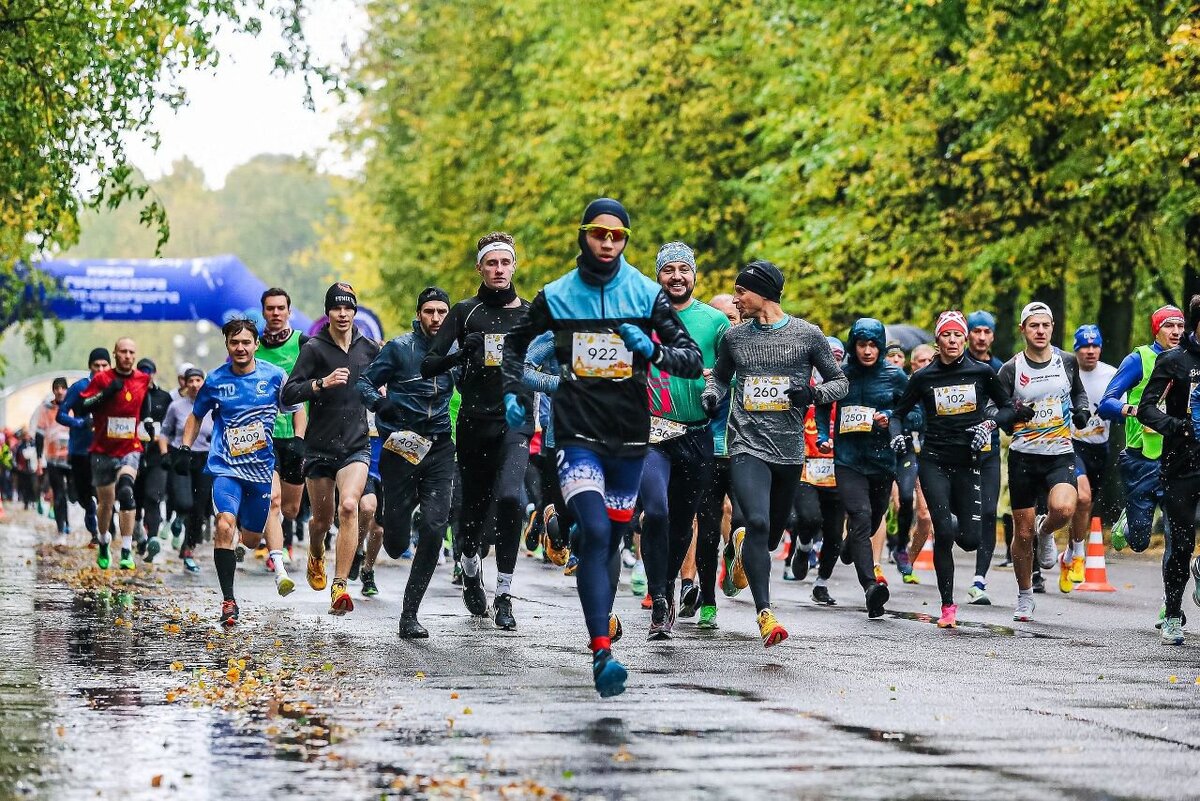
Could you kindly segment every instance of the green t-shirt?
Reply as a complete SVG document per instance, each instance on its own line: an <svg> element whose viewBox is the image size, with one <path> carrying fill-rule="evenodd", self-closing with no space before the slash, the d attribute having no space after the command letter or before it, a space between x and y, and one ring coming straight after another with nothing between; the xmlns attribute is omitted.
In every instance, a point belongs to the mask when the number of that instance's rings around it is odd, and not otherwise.
<svg viewBox="0 0 1200 801"><path fill-rule="evenodd" d="M651 414L681 423L699 423L707 419L699 398L705 386L705 378L686 379L668 375L651 365L648 384ZM678 314L685 328L700 349L704 368L711 369L715 363L718 343L730 324L725 314L698 300L694 300Z"/></svg>
<svg viewBox="0 0 1200 801"><path fill-rule="evenodd" d="M293 331L288 340L276 347L265 347L261 342L255 357L278 367L289 374L294 367L299 355L302 335L299 331ZM272 439L289 439L295 436L292 414L278 414L276 420Z"/></svg>

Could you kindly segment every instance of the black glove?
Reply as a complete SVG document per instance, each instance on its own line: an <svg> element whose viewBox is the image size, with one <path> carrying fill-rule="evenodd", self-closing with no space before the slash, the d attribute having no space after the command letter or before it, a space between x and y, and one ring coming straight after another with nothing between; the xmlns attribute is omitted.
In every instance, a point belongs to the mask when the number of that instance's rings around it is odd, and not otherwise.
<svg viewBox="0 0 1200 801"><path fill-rule="evenodd" d="M808 407L812 405L814 398L814 392L812 387L806 382L799 382L792 378L787 394L794 410L805 412Z"/></svg>
<svg viewBox="0 0 1200 801"><path fill-rule="evenodd" d="M1014 420L1017 422L1029 422L1035 417L1036 411L1033 406L1017 402L1014 405L1015 411Z"/></svg>
<svg viewBox="0 0 1200 801"><path fill-rule="evenodd" d="M155 434L155 422L151 419L145 419L142 424L145 431L150 438L154 440Z"/></svg>
<svg viewBox="0 0 1200 801"><path fill-rule="evenodd" d="M715 419L719 412L720 404L718 397L714 394L702 393L700 399L703 410L709 419Z"/></svg>
<svg viewBox="0 0 1200 801"><path fill-rule="evenodd" d="M475 362L481 362L483 359L484 347L484 334L477 332L471 332L465 336L460 347L465 359Z"/></svg>
<svg viewBox="0 0 1200 801"><path fill-rule="evenodd" d="M181 446L176 449L172 463L172 469L178 475L188 475L191 470L191 457L192 451L189 446Z"/></svg>
<svg viewBox="0 0 1200 801"><path fill-rule="evenodd" d="M384 423L394 430L399 430L402 426L402 416L398 406L385 400L376 412L376 418Z"/></svg>
<svg viewBox="0 0 1200 801"><path fill-rule="evenodd" d="M109 385L105 388L104 392L110 397L123 389L124 389L124 379L117 375L113 379Z"/></svg>
<svg viewBox="0 0 1200 801"><path fill-rule="evenodd" d="M1091 414L1089 410L1085 409L1078 409L1073 412L1072 421L1075 429L1080 430L1086 428L1091 418Z"/></svg>

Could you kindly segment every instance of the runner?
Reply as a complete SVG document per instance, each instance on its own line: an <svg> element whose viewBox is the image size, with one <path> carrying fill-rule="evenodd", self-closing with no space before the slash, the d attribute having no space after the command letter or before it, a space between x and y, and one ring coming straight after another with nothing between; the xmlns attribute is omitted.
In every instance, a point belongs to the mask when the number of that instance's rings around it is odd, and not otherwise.
<svg viewBox="0 0 1200 801"><path fill-rule="evenodd" d="M179 555L188 573L200 573L200 568L194 557L194 551L202 541L204 524L211 512L212 500L212 477L206 471L213 426L212 413L204 415L199 429L188 450L181 449L185 424L194 407L194 400L205 380L203 371L195 367L187 367L179 398L172 402L164 419L159 436L160 444L167 445L168 461L172 468L171 495L176 510L183 515L184 537L179 546Z"/></svg>
<svg viewBox="0 0 1200 801"><path fill-rule="evenodd" d="M877 582L871 539L886 514L896 473L896 454L907 448L907 432L921 428L921 412L914 407L903 421L894 416L891 411L904 392L909 380L901 369L881 358L885 348L885 329L883 323L872 318L860 318L851 327L847 343L847 363L845 373L849 388L838 404L834 433L838 445L834 455L836 487L847 516L848 541L842 548L850 551L865 598L868 618L881 618L890 593L886 582ZM819 442L830 441L829 416L823 406L818 406L816 417Z"/></svg>
<svg viewBox="0 0 1200 801"><path fill-rule="evenodd" d="M217 516L213 539L214 563L223 597L219 622L227 628L236 624L240 611L233 592L236 569L235 541L238 536L252 549L267 529L275 454L270 444L276 416L282 409L281 395L287 376L279 367L255 359L259 334L252 320L233 319L222 327L230 361L211 372L197 393L191 414L186 419L179 450L187 455L200 432L202 417L211 413L214 423L206 470L213 478L212 496ZM284 597L295 588L283 565L281 535L277 534L268 542L275 569L277 590Z"/></svg>
<svg viewBox="0 0 1200 801"><path fill-rule="evenodd" d="M982 512L980 545L976 553L976 568L972 585L968 589L968 603L976 605L991 605L991 600L987 592L987 577L996 547L996 521L1001 485L1001 449L1000 432L998 427L992 434L990 446L980 454L980 468ZM998 374L1004 363L991 353L996 324L994 316L990 312L978 310L968 315L968 347L970 357L976 361L986 365Z"/></svg>
<svg viewBox="0 0 1200 801"><path fill-rule="evenodd" d="M701 497L710 482L714 456L713 434L700 398L705 383L702 377L688 379L672 376L651 364L649 380L651 424L650 447L646 455L639 493L643 510L641 552L645 565L652 606L648 640L670 639L677 615L673 584L687 556L693 536L693 525ZM657 280L692 340L700 348L704 369L712 370L719 341L730 326L726 315L693 297L696 281L695 253L684 242L669 242L660 247L656 259ZM690 605L694 615L695 600Z"/></svg>
<svg viewBox="0 0 1200 801"><path fill-rule="evenodd" d="M1015 410L1008 464L1010 494L1014 524L1013 560L1019 591L1014 620L1033 620L1033 536L1038 538L1037 557L1042 570L1053 567L1059 556L1053 533L1070 522L1075 513L1077 500L1074 451L1071 430L1085 428L1091 415L1087 394L1082 385L1075 356L1055 349L1050 343L1054 325L1052 312L1046 304L1034 301L1022 310L1020 327L1026 342L1025 348L1006 363L998 375L1004 390L1012 395ZM1070 592L1069 565L1064 568L1060 566L1060 591ZM1034 516L1041 494L1046 494L1046 514Z"/></svg>
<svg viewBox="0 0 1200 801"><path fill-rule="evenodd" d="M143 446L143 455L135 483L135 498L138 508L138 521L145 527L135 526L137 551L150 564L161 549L159 535L163 520L162 503L166 495L167 470L164 459L166 451L157 442L158 432L172 401L169 393L156 385L155 378L157 371L155 363L150 358L142 358L136 368L150 377L150 383L147 392L147 402L145 418L138 430L138 437Z"/></svg>
<svg viewBox="0 0 1200 801"><path fill-rule="evenodd" d="M553 331L563 377L553 398L553 417L561 491L579 527L577 587L590 638L594 684L602 698L623 693L628 672L612 655L611 615L615 592L610 571L632 519L649 439L648 369L651 364L678 378L695 378L701 374L701 353L688 335L665 292L624 260L622 254L630 234L629 217L621 203L604 197L589 204L583 214L577 239L580 251L575 268L539 292L521 323L508 334L503 352L504 406L510 428L524 425L529 414L523 402L524 359L530 342L544 331Z"/></svg>
<svg viewBox="0 0 1200 801"><path fill-rule="evenodd" d="M1155 363L1138 403L1137 417L1142 426L1162 435L1162 455L1163 510L1166 516L1166 544L1162 565L1165 602L1165 618L1161 625L1161 642L1166 645L1184 644L1182 598L1188 582L1188 567L1195 549L1197 507L1200 500L1200 404L1200 327L1200 294L1191 298L1188 311L1188 335L1181 339L1179 346L1162 354ZM1200 605L1200 559L1192 564L1191 572L1197 583L1193 593L1193 601Z"/></svg>
<svg viewBox="0 0 1200 801"><path fill-rule="evenodd" d="M1117 461L1126 500L1122 516L1112 528L1111 540L1114 549L1119 551L1128 546L1136 552L1144 552L1150 546L1155 508L1161 504L1160 458L1163 448L1162 438L1157 432L1145 429L1137 415L1137 409L1159 354L1179 346L1185 327L1184 313L1175 306L1166 305L1151 313L1150 324L1153 343L1138 347L1123 359L1105 391L1098 410L1098 417L1111 423L1124 420L1126 444Z"/></svg>
<svg viewBox="0 0 1200 801"><path fill-rule="evenodd" d="M85 527L91 536L90 547L99 545L96 502L91 470L90 448L92 441L92 422L86 413L75 414L74 409L94 375L110 368L111 358L108 350L102 347L93 349L89 355L88 366L90 375L77 381L69 387L57 410L56 421L69 429L69 457L72 478L76 494L76 500L85 513Z"/></svg>
<svg viewBox="0 0 1200 801"><path fill-rule="evenodd" d="M745 529L735 533L733 575L736 583L743 574L753 594L762 642L767 648L786 639L787 631L776 619L770 606L770 552L777 546L790 515L804 457L803 426L809 405L826 405L843 398L849 385L820 328L784 312L779 304L784 286L784 276L774 264L761 260L751 262L740 273L735 284L736 304L742 317L752 321L729 330L721 340L717 361L702 397L707 412L715 414L736 373L737 381L730 400L729 443L732 488L745 520ZM825 380L815 388L810 384L814 367Z"/></svg>
<svg viewBox="0 0 1200 801"><path fill-rule="evenodd" d="M91 414L93 426L93 436L90 448L92 476L97 497L98 525L101 540L97 555L97 566L106 570L110 564L111 530L114 506L119 506L119 528L121 539L120 568L130 570L134 568L132 553L136 508L134 485L143 450L138 432L147 409L147 392L151 376L135 369L136 343L131 338L120 338L113 347L114 367L94 374L74 406L75 413Z"/></svg>
<svg viewBox="0 0 1200 801"><path fill-rule="evenodd" d="M57 415L67 394L68 386L65 377L56 377L52 383L52 396L38 407L31 421L30 429L33 433L40 466L43 470L50 488L57 536L56 545L65 545L70 532L69 521L69 503L73 491L69 451L70 429L56 421Z"/></svg>
<svg viewBox="0 0 1200 801"><path fill-rule="evenodd" d="M405 590L398 635L403 639L428 638L428 632L418 621L419 608L437 565L449 517L455 471L454 447L449 410L455 377L451 372L423 379L420 367L450 310L448 293L437 287L428 287L418 294L412 331L389 341L355 383L364 404L375 413L376 426L384 443L379 463L384 511L383 546L391 558L400 558L410 545L414 509L419 503L418 541ZM365 591L368 579L374 584L373 558L363 577ZM386 387L386 397L375 388Z"/></svg>
<svg viewBox="0 0 1200 801"><path fill-rule="evenodd" d="M304 490L304 476L305 436L308 417L307 407L301 404L293 415L281 414L277 416L272 440L275 451L275 470L272 477L272 505L268 525L281 525L286 562L290 563L293 557L293 543ZM310 338L290 327L291 305L290 295L282 288L275 287L265 290L260 299L264 323L256 358L281 368L286 373L290 373L299 357L300 350Z"/></svg>
<svg viewBox="0 0 1200 801"><path fill-rule="evenodd" d="M532 414L518 427L506 426L500 363L506 336L525 315L530 305L518 296L512 281L517 262L513 238L507 233L493 232L477 240L476 269L482 279L476 295L454 304L422 362L421 375L428 379L462 365L462 379L457 382L462 398L455 435L458 465L462 475L463 505L460 525L464 604L472 615L482 617L488 614L488 598L483 582L481 550L490 509L494 503L497 575L494 605L494 625L507 631L517 628L512 609L511 584L519 550L523 509L523 481L529 458L529 441L532 434ZM527 410L532 408L532 393L521 389L521 400Z"/></svg>
<svg viewBox="0 0 1200 801"><path fill-rule="evenodd" d="M361 333L354 322L358 307L356 294L349 284L337 282L328 287L323 305L329 322L304 345L283 389L283 403L291 407L307 401L310 405L306 437L304 471L312 512L309 534L308 583L316 591L326 588L325 539L331 528L336 508L339 525L335 556L334 579L330 585L330 614L341 615L354 610L353 601L345 586L358 544L360 500L365 486L371 457L366 411L355 385L361 372L379 355L380 347Z"/></svg>
<svg viewBox="0 0 1200 801"><path fill-rule="evenodd" d="M1100 361L1103 344L1102 333L1097 325L1081 325L1075 332L1074 347L1081 381L1089 400L1090 417L1085 428L1073 432L1073 446L1075 451L1078 500L1075 515L1071 523L1070 539L1073 552L1060 558L1060 563L1070 562L1069 577L1073 584L1082 583L1085 577L1086 541L1089 533L1093 510L1099 507L1099 495L1103 490L1107 469L1111 423L1098 416L1097 407L1116 371L1114 367Z"/></svg>
<svg viewBox="0 0 1200 801"><path fill-rule="evenodd" d="M978 549L982 521L980 471L980 452L990 445L995 426L1010 424L1013 412L1011 401L991 368L967 357L967 320L960 311L945 311L939 317L935 326L937 358L911 376L906 392L893 410L893 416L904 417L918 402L923 406L925 429L919 461L919 480L932 520L934 543L934 565L942 606L937 625L941 628L957 627L957 606L954 602L954 543L969 552ZM988 399L995 405L994 415L988 407Z"/></svg>

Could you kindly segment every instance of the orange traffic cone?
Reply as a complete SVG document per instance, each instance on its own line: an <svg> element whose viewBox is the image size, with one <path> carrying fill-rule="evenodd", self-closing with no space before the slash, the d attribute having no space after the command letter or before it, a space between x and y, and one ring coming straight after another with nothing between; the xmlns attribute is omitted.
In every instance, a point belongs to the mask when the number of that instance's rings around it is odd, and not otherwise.
<svg viewBox="0 0 1200 801"><path fill-rule="evenodd" d="M1087 546L1085 568L1085 581L1076 587L1077 591L1115 592L1116 588L1108 583L1105 558L1105 549L1100 518L1093 517Z"/></svg>
<svg viewBox="0 0 1200 801"><path fill-rule="evenodd" d="M914 569L930 571L934 570L933 549L933 537L929 536L926 540L913 565Z"/></svg>

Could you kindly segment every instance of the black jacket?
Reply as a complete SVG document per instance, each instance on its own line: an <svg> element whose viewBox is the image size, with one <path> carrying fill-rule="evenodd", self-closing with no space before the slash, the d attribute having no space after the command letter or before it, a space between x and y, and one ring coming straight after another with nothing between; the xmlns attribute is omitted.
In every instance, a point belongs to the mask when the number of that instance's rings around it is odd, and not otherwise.
<svg viewBox="0 0 1200 801"><path fill-rule="evenodd" d="M1189 410L1189 395L1200 380L1200 346L1193 333L1186 336L1177 347L1159 354L1149 380L1140 399L1137 412L1139 423L1163 435L1163 453L1161 459L1161 471L1164 479L1190 477L1200 475L1200 445L1193 432Z"/></svg>
<svg viewBox="0 0 1200 801"><path fill-rule="evenodd" d="M394 405L401 413L403 428L425 436L451 432L449 406L454 387L456 370L425 379L421 374L421 364L429 350L432 338L426 335L418 322L413 322L413 331L387 342L378 356L357 380L357 389L365 404L377 413L384 404ZM395 429L376 415L376 424L381 436L388 437ZM387 385L387 397L378 392L377 387Z"/></svg>
<svg viewBox="0 0 1200 801"><path fill-rule="evenodd" d="M344 351L332 340L327 325L305 343L282 391L283 404L290 406L310 402L308 427L305 437L307 452L312 455L325 455L340 458L369 447L366 409L356 387L357 380L381 351L379 346L354 328L349 351ZM348 384L336 387L326 387L314 393L312 386L314 379L325 377L336 368L349 368Z"/></svg>

